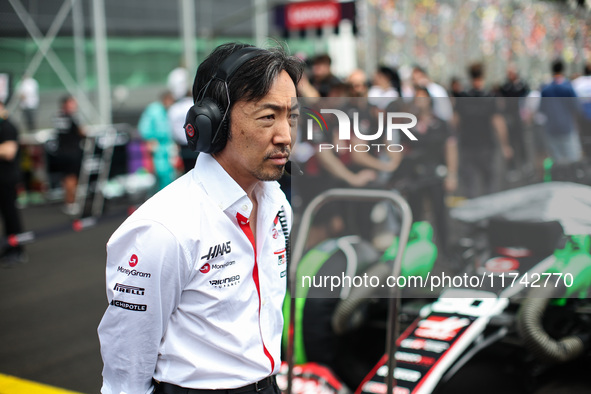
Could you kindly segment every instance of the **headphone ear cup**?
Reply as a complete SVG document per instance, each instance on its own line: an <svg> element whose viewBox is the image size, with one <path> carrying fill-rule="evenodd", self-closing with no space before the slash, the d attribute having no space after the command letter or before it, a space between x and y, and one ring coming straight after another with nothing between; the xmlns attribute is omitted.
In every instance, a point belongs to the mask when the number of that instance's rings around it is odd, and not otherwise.
<svg viewBox="0 0 591 394"><path fill-rule="evenodd" d="M223 118L223 111L214 99L207 97L191 107L187 113L184 127L189 149L194 151L208 153L214 153L222 149L225 145L227 138L226 127L227 129L227 120L224 120L222 127L221 126L217 137L215 136L216 132ZM214 137L216 137L216 141L214 141Z"/></svg>

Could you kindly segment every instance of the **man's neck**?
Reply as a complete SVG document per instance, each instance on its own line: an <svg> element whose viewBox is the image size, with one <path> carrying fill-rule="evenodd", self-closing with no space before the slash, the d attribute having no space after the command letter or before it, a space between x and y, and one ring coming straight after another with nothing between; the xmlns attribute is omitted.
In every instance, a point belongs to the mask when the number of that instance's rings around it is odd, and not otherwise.
<svg viewBox="0 0 591 394"><path fill-rule="evenodd" d="M562 83L564 80L565 79L563 75L561 74L556 74L553 76L553 80L557 83Z"/></svg>
<svg viewBox="0 0 591 394"><path fill-rule="evenodd" d="M246 193L248 198L253 202L255 201L254 191L257 185L260 181L255 179L254 181L247 180L240 176L240 174L227 164L223 157L215 154L211 155L222 167L228 174Z"/></svg>

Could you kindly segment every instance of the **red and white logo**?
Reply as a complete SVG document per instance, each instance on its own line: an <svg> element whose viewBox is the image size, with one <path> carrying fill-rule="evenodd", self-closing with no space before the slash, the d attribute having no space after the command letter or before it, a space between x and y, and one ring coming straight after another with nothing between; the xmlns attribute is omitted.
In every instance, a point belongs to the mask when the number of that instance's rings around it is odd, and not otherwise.
<svg viewBox="0 0 591 394"><path fill-rule="evenodd" d="M286 263L287 262L286 257L286 249L284 248L282 249L274 252L274 253L278 258L278 265L282 265Z"/></svg>
<svg viewBox="0 0 591 394"><path fill-rule="evenodd" d="M470 320L466 318L437 316L430 316L426 319L420 321L414 334L419 337L446 341L450 341L456 337L461 328L470 325Z"/></svg>
<svg viewBox="0 0 591 394"><path fill-rule="evenodd" d="M211 267L209 263L205 263L200 269L199 271L204 274L208 273L210 271Z"/></svg>
<svg viewBox="0 0 591 394"><path fill-rule="evenodd" d="M193 136L194 138L195 132L194 128L191 124L187 124L185 127L185 131L187 136L192 138Z"/></svg>
<svg viewBox="0 0 591 394"><path fill-rule="evenodd" d="M517 270L519 267L519 261L513 258L509 257L496 257L488 260L485 264L485 270L489 272L508 272Z"/></svg>
<svg viewBox="0 0 591 394"><path fill-rule="evenodd" d="M129 263L130 268L131 267L135 267L138 263L138 259L137 255L133 254L132 255L130 258Z"/></svg>
<svg viewBox="0 0 591 394"><path fill-rule="evenodd" d="M272 237L275 239L277 239L279 234L277 229L275 228L273 228L272 231Z"/></svg>

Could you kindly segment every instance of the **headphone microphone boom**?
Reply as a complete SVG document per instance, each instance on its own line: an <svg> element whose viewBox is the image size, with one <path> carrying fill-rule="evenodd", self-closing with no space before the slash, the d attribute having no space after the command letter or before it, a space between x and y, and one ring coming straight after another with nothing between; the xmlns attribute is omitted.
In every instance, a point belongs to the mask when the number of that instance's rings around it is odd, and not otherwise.
<svg viewBox="0 0 591 394"><path fill-rule="evenodd" d="M300 167L299 167L297 163L293 162L290 160L288 160L285 166L285 171L290 175L298 175L300 176L304 174Z"/></svg>
<svg viewBox="0 0 591 394"><path fill-rule="evenodd" d="M249 46L240 49L232 53L221 63L216 72L195 98L195 103L189 110L186 116L184 128L189 148L194 151L208 153L215 153L221 151L224 147L227 140L228 126L228 119L226 119L230 105L230 100L228 88L228 83L232 76L240 67L253 58L268 51L255 47ZM224 110L217 101L211 97L206 97L207 90L210 84L216 79L223 82L228 96L228 102L227 106Z"/></svg>

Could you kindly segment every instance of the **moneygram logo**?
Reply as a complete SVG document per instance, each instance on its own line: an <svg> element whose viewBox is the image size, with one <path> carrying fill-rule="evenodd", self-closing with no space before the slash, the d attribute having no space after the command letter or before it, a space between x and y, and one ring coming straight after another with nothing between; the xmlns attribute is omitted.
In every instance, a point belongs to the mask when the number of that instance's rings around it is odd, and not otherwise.
<svg viewBox="0 0 591 394"><path fill-rule="evenodd" d="M318 144L318 151L321 152L325 150L367 152L371 150L380 151L399 152L403 151L403 146L393 141L399 142L403 133L411 141L418 140L410 129L416 126L418 120L414 114L403 112L379 112L376 117L377 123L377 131L360 130L360 112L354 111L350 114L338 109L320 109L319 112L304 106L304 115L308 116L306 127L306 140L311 141L325 141ZM338 134L338 140L342 142L351 141L353 135L358 140L368 142L344 145L329 143L333 141L329 137L331 130L323 114L329 114L335 117ZM320 139L316 134L321 133Z"/></svg>

